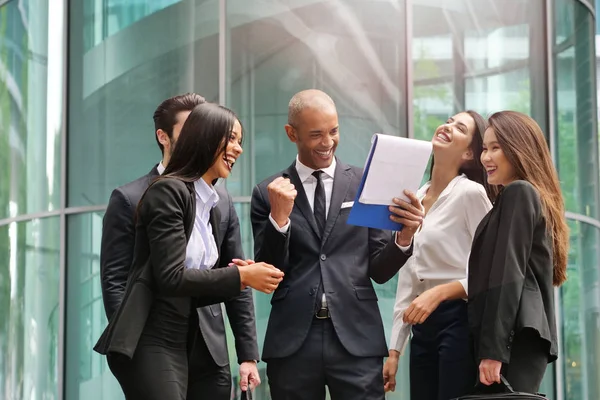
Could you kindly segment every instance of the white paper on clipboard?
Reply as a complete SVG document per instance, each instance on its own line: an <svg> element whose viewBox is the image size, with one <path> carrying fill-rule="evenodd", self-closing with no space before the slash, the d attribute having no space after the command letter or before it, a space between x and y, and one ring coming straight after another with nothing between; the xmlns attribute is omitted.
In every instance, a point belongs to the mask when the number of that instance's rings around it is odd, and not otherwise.
<svg viewBox="0 0 600 400"><path fill-rule="evenodd" d="M432 145L430 141L417 140L381 134L375 134L373 140L375 145L370 148L373 153L365 182L359 201L364 204L393 205L392 199L395 197L409 201L403 192L409 190L416 193L420 185L432 151Z"/></svg>

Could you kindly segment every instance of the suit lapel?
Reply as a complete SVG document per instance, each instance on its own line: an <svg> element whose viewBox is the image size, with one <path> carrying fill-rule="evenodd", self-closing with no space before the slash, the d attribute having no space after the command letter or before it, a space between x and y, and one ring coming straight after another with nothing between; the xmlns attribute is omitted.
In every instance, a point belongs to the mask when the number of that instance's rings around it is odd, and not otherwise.
<svg viewBox="0 0 600 400"><path fill-rule="evenodd" d="M485 216L480 223L477 228L472 242L472 247L474 247L477 242L477 241L487 226L491 217L492 211L491 209Z"/></svg>
<svg viewBox="0 0 600 400"><path fill-rule="evenodd" d="M194 184L190 182L186 182L186 186L189 192L191 203L190 201L191 210L188 211L187 219L186 219L184 228L186 235L186 239L188 242L191 236L194 225L196 210L196 200L195 193Z"/></svg>
<svg viewBox="0 0 600 400"><path fill-rule="evenodd" d="M302 214L309 224L316 235L320 238L319 232L313 212L311 208L306 194L302 183L295 167L295 162L284 172L288 175L291 182L295 187L297 191L297 195L295 200L295 204L298 209Z"/></svg>
<svg viewBox="0 0 600 400"><path fill-rule="evenodd" d="M337 162L334 179L330 204L322 242L325 243L335 224L340 212L342 203L344 200L349 189L351 181L351 176L350 167L341 163L338 159Z"/></svg>
<svg viewBox="0 0 600 400"><path fill-rule="evenodd" d="M219 207L213 207L210 213L210 223L212 228L212 232L215 240L216 245L217 243L217 248L219 247L220 239L220 233L219 226L221 218L221 214L218 208ZM218 265L218 259L217 262L215 265ZM219 253L219 257L220 259L220 255Z"/></svg>
<svg viewBox="0 0 600 400"><path fill-rule="evenodd" d="M481 221L476 230L473 240L473 246L475 246L476 241L477 241L487 226L490 220L494 210L498 207L500 207L500 203L502 194L502 190L498 194L494 202L493 201L493 206L492 208Z"/></svg>

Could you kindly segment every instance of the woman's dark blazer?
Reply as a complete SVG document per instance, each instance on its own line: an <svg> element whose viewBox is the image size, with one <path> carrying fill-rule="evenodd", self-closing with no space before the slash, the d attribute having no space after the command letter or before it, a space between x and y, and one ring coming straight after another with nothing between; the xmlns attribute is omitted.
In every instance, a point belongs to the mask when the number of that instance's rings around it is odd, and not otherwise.
<svg viewBox="0 0 600 400"><path fill-rule="evenodd" d="M119 353L132 358L152 305L155 294L178 297L193 297L196 307L219 303L240 293L241 285L238 268L217 268L209 270L189 269L184 268L187 243L191 234L196 214L196 197L193 183L185 183L177 178L160 178L151 185L144 195L138 208L134 256L123 300L93 350L102 354ZM218 238L218 208L213 208L211 212L211 223L216 240Z"/></svg>
<svg viewBox="0 0 600 400"><path fill-rule="evenodd" d="M557 359L557 342L555 320L553 277L553 254L551 237L547 232L545 219L542 213L542 206L538 192L529 182L518 180L506 186L496 201L493 208L481 222L475 234L469 262L468 291L468 313L470 329L473 335L477 360L488 359L509 363L513 338L524 328L532 328L548 342L549 362Z"/></svg>

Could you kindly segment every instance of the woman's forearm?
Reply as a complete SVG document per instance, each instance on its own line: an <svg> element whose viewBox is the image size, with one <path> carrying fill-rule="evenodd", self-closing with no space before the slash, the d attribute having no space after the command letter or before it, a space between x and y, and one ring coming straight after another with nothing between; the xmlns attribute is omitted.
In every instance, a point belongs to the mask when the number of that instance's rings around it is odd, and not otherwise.
<svg viewBox="0 0 600 400"><path fill-rule="evenodd" d="M448 283L437 286L437 290L438 290L442 300L443 301L459 299L463 299L467 297L467 294L462 284L458 281Z"/></svg>

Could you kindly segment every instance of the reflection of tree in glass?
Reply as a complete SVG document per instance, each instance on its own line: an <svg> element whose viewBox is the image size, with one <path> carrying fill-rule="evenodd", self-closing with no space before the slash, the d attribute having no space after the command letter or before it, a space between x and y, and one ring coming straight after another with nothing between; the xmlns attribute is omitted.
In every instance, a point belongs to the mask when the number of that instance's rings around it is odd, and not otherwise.
<svg viewBox="0 0 600 400"><path fill-rule="evenodd" d="M509 103L509 109L514 111L518 111L528 115L535 119L537 116L531 114L531 104L530 79L526 78L518 82L516 86L520 88L519 89L512 100Z"/></svg>
<svg viewBox="0 0 600 400"><path fill-rule="evenodd" d="M8 225L0 227L0 356L0 395L6 393L6 380L8 364L8 318L10 307L10 283L9 264L10 248L8 232ZM6 83L0 80L0 133L0 215L6 215L9 207L10 158L9 137L8 131L11 108L11 102ZM7 7L0 7L0 65L8 66L8 48L5 44L7 28Z"/></svg>
<svg viewBox="0 0 600 400"><path fill-rule="evenodd" d="M438 126L444 122L448 116L436 115L432 113L428 109L428 104L448 104L451 109L451 97L447 84L423 85L419 85L419 80L437 78L441 76L440 70L437 64L431 59L427 53L427 49L420 47L418 57L414 62L414 79L413 104L414 138L425 140L431 140L433 133Z"/></svg>
<svg viewBox="0 0 600 400"><path fill-rule="evenodd" d="M561 287L561 299L563 310L562 320L563 348L563 354L562 361L565 367L565 378L566 392L569 398L582 398L582 378L581 374L582 360L582 322L580 317L581 295L581 272L578 267L580 263L579 254L581 254L580 223L570 222L570 228L571 244L568 268L568 281ZM557 117L557 136L556 163L559 174L566 210L574 211L578 209L577 198L578 184L576 138L576 132L573 111L559 110Z"/></svg>
<svg viewBox="0 0 600 400"><path fill-rule="evenodd" d="M27 143L26 107L27 103L28 59L29 52L27 31L20 23L20 19L14 17L17 3L10 3L0 9L0 61L4 67L5 75L0 84L0 125L3 129L0 134L0 217L8 217L12 193L16 193L17 211L26 211L26 196L27 172L25 168ZM24 353L25 346L24 309L26 231L24 223L0 227L0 282L0 349L2 361L0 365L0 393L7 394L15 398L24 398ZM22 110L14 106L15 101L8 89L7 79L14 79L21 94L20 102ZM16 148L22 145L23 152L11 151L9 135L13 128L16 133ZM16 270L11 272L11 261ZM11 248L11 240L17 245Z"/></svg>

